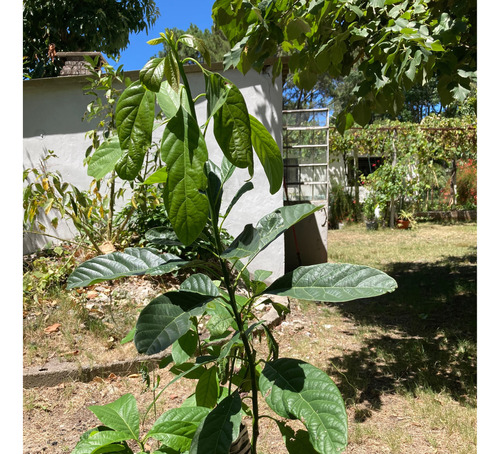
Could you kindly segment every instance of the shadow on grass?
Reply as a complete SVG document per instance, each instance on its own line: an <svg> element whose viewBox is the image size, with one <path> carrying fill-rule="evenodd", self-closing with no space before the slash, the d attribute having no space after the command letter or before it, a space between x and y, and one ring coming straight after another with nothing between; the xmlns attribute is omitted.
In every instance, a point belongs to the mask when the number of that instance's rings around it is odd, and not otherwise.
<svg viewBox="0 0 500 454"><path fill-rule="evenodd" d="M365 333L362 350L330 358L329 374L333 377L347 402L368 403L374 410L381 408L381 394L400 392L414 392L418 389L429 389L435 392L445 392L460 403L475 405L476 391L476 294L476 254L463 257L449 257L437 263L396 263L386 272L398 281L398 289L393 293L374 299L361 300L335 305L343 315L356 322L358 332L349 332L354 336ZM360 416L366 420L366 413Z"/></svg>

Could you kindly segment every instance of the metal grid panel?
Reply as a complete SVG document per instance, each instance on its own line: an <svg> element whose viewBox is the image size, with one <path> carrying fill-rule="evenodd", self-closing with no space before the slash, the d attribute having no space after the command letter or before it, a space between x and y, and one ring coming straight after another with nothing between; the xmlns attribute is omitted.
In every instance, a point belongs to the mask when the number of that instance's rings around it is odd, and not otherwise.
<svg viewBox="0 0 500 454"><path fill-rule="evenodd" d="M283 110L283 143L285 174L285 197L287 201L309 201L327 203L328 195L329 132L329 113L328 109Z"/></svg>

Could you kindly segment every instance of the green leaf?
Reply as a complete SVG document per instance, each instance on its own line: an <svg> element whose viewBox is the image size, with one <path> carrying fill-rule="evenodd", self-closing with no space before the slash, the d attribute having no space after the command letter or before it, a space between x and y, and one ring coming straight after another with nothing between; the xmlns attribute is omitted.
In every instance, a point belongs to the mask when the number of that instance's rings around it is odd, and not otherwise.
<svg viewBox="0 0 500 454"><path fill-rule="evenodd" d="M227 332L229 327L233 326L234 319L228 308L227 308L217 300L215 300L207 304L206 312L211 316L206 326L210 333L212 337L217 337L224 336Z"/></svg>
<svg viewBox="0 0 500 454"><path fill-rule="evenodd" d="M227 99L231 83L230 81L219 74L208 71L204 71L207 103L207 121L223 106Z"/></svg>
<svg viewBox="0 0 500 454"><path fill-rule="evenodd" d="M203 170L208 157L207 147L202 133L195 120L187 110L181 105L178 110L176 115L167 123L161 145L161 158L166 164L168 176L164 194L164 200L168 215L175 232L182 243L189 245L198 237L205 226L208 218L208 198L200 191L206 191L207 179Z"/></svg>
<svg viewBox="0 0 500 454"><path fill-rule="evenodd" d="M113 444L128 440L130 438L128 433L117 432L108 430L106 431L101 431L97 432L86 439L81 441L77 444L71 454L88 454L109 452L107 453L120 452L127 453L125 446L115 445ZM101 448L105 448L102 451Z"/></svg>
<svg viewBox="0 0 500 454"><path fill-rule="evenodd" d="M309 438L314 448L321 454L329 454L343 451L347 444L347 416L342 396L334 383L325 372L305 362L296 359L282 358L266 364L259 378L259 386L268 406L281 417L301 420L309 432Z"/></svg>
<svg viewBox="0 0 500 454"><path fill-rule="evenodd" d="M270 193L273 194L277 192L281 187L283 179L283 162L280 150L276 142L261 122L254 117L250 115L251 135L252 144L259 159L264 169L270 185Z"/></svg>
<svg viewBox="0 0 500 454"><path fill-rule="evenodd" d="M179 66L172 52L167 52L165 56L165 75L168 83L175 92L179 92L181 86L180 82L181 78L180 73Z"/></svg>
<svg viewBox="0 0 500 454"><path fill-rule="evenodd" d="M173 343L172 348L172 356L173 360L176 364L180 364L185 362L191 358L195 353L198 346L198 335L196 329L189 329L188 332L183 335Z"/></svg>
<svg viewBox="0 0 500 454"><path fill-rule="evenodd" d="M214 365L205 371L198 381L195 392L197 406L212 408L217 404L219 388L218 371L218 366Z"/></svg>
<svg viewBox="0 0 500 454"><path fill-rule="evenodd" d="M199 274L194 274L187 278L180 286L180 290L197 293L201 295L215 297L219 296L219 290L207 275L198 273Z"/></svg>
<svg viewBox="0 0 500 454"><path fill-rule="evenodd" d="M252 182L246 182L238 191L230 203L225 213L224 217L227 217L231 211L234 206L243 195L254 188L254 186Z"/></svg>
<svg viewBox="0 0 500 454"><path fill-rule="evenodd" d="M293 225L321 208L310 204L305 203L294 205L281 207L259 220L255 228L250 224L245 226L244 230L223 253L222 257L231 259L251 256L250 260L265 248L281 234Z"/></svg>
<svg viewBox="0 0 500 454"><path fill-rule="evenodd" d="M159 90L165 74L165 58L151 58L140 71L139 76L140 80L145 87L150 90L154 92L158 92Z"/></svg>
<svg viewBox="0 0 500 454"><path fill-rule="evenodd" d="M174 231L169 227L157 227L147 231L145 235L145 239L150 242L156 245L163 246L168 246L172 245L177 246L181 246L182 244L178 239Z"/></svg>
<svg viewBox="0 0 500 454"><path fill-rule="evenodd" d="M286 33L287 39L291 41L297 39L301 38L301 35L309 33L311 30L309 24L302 19L297 17L289 22L286 27Z"/></svg>
<svg viewBox="0 0 500 454"><path fill-rule="evenodd" d="M241 421L241 400L238 392L234 392L219 403L216 408L211 411L200 425L197 430L193 438L189 453L192 454L211 454L228 453L232 442L236 440L239 434Z"/></svg>
<svg viewBox="0 0 500 454"><path fill-rule="evenodd" d="M385 293L394 291L397 287L396 281L381 271L365 266L346 264L323 263L323 264L300 267L274 281L266 290L266 294L273 294L314 301L335 302L344 302L356 299L379 296Z"/></svg>
<svg viewBox="0 0 500 454"><path fill-rule="evenodd" d="M148 185L165 183L167 179L168 173L166 167L162 167L157 170L146 179L143 184Z"/></svg>
<svg viewBox="0 0 500 454"><path fill-rule="evenodd" d="M122 345L127 343L133 341L135 334L135 330L136 332L135 325L120 342Z"/></svg>
<svg viewBox="0 0 500 454"><path fill-rule="evenodd" d="M139 439L139 414L135 397L131 394L125 394L113 402L102 406L90 406L89 408L98 418L103 424L118 432L122 432L123 434L127 434L129 438L137 440Z"/></svg>
<svg viewBox="0 0 500 454"><path fill-rule="evenodd" d="M151 437L161 442L178 451L183 452L187 451L191 445L191 441L201 421L203 421L210 411L210 409L202 407L183 407L179 408L174 408L164 413L158 418L149 432L146 437Z"/></svg>
<svg viewBox="0 0 500 454"><path fill-rule="evenodd" d="M136 332L134 340L138 352L149 355L157 353L164 350L171 345L188 331L190 326L190 317L202 314L206 304L214 298L191 292L179 291L172 291L159 296L151 301L141 312L136 324Z"/></svg>
<svg viewBox="0 0 500 454"><path fill-rule="evenodd" d="M250 175L253 175L253 160L250 121L246 104L244 98L239 90L232 82L228 88L227 99L220 109L214 114L214 134L217 141L224 154L229 161L237 167L244 168L248 168Z"/></svg>
<svg viewBox="0 0 500 454"><path fill-rule="evenodd" d="M123 92L118 101L116 109L116 123L121 149L125 152L116 165L115 169L120 178L127 180L132 180L138 175L141 170L146 150L151 144L153 127L155 112L155 94L143 87L140 81L136 81L127 87Z"/></svg>
<svg viewBox="0 0 500 454"><path fill-rule="evenodd" d="M123 153L120 145L118 136L113 136L112 138L103 142L91 157L88 165L87 174L96 179L101 179L106 175L114 170L116 162L119 160Z"/></svg>
<svg viewBox="0 0 500 454"><path fill-rule="evenodd" d="M159 105L161 109L164 114L167 121L176 115L181 104L180 93L176 92L170 85L167 80L161 83L159 92L157 94L157 100Z"/></svg>
<svg viewBox="0 0 500 454"><path fill-rule="evenodd" d="M184 34L177 40L187 46L196 50L200 53L204 60L209 67L211 64L210 52L209 52L208 48L203 40L195 37L189 34Z"/></svg>
<svg viewBox="0 0 500 454"><path fill-rule="evenodd" d="M95 257L78 266L68 278L67 283L67 288L69 289L91 285L104 281L134 275L158 275L170 272L180 268L188 262L180 259L180 258L171 254L162 254L153 249L145 248L127 248L122 252L117 252Z"/></svg>
<svg viewBox="0 0 500 454"><path fill-rule="evenodd" d="M164 38L160 37L159 38L155 38L148 41L147 40L147 44L152 45L156 45L161 44L165 42L166 42Z"/></svg>
<svg viewBox="0 0 500 454"><path fill-rule="evenodd" d="M344 134L344 132L348 130L352 127L354 123L354 119L352 114L347 112L344 109L337 117L336 122L336 126L340 134Z"/></svg>

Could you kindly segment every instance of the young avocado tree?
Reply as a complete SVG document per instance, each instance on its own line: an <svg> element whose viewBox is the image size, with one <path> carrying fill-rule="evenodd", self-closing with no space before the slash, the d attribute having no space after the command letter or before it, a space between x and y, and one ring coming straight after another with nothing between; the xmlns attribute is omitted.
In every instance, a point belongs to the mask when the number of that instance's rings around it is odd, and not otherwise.
<svg viewBox="0 0 500 454"><path fill-rule="evenodd" d="M165 207L178 241L188 245L201 236L208 240L213 260L188 262L170 254L163 254L152 248L130 248L91 259L77 267L68 279L68 288L74 288L131 275L158 275L182 268L195 268L204 272L190 275L179 288L156 297L141 311L134 330L133 339L138 352L151 355L172 347L163 365L172 364L171 371L177 375L174 381L182 377L197 379L196 392L179 408L168 410L157 419L148 432L141 436L137 403L130 393L109 404L90 408L103 424L85 433L72 453L133 452L126 442L133 439L144 453L152 439L158 442L156 453L227 453L240 433L242 415L252 415L251 452L256 454L260 421L263 416L258 401L259 393L277 417L301 420L307 430L294 431L279 419L275 418L290 451L327 453L342 452L347 444L347 414L338 388L325 372L301 360L279 357L279 346L268 327L256 318L254 310L257 299L273 305L280 311L285 308L265 297L275 295L314 301L339 302L382 295L397 288L396 282L381 271L364 266L328 263L300 267L266 285L270 272L259 269L251 275L248 268L257 255L287 229L320 208L309 204L282 207L265 216L255 225L250 224L227 246L221 238L222 225L243 194L254 188L250 180L241 187L225 210L220 210L224 186L236 167L248 169L250 176L254 173L253 150L261 162L273 194L281 188L283 165L279 147L259 120L249 114L242 94L233 83L219 74L202 67L206 90L207 120L199 127L189 84L182 65L192 58L180 59L177 52L180 42L199 51L209 65L210 58L202 41L185 34L177 40L167 33L148 43L164 44L168 51L164 57L151 59L140 72L140 79L125 89L116 106L117 137L110 137L107 155L100 160L106 171L116 171L121 178L133 179L141 169L145 151L150 144L157 102L166 117L161 145L161 157L165 165L147 180L162 186ZM214 135L224 155L220 168L209 159L205 137L209 123L213 123ZM257 330L267 338L268 354L260 359L254 344ZM172 241L171 236L160 228L147 234L158 243ZM200 320L205 322L209 337L201 339Z"/></svg>

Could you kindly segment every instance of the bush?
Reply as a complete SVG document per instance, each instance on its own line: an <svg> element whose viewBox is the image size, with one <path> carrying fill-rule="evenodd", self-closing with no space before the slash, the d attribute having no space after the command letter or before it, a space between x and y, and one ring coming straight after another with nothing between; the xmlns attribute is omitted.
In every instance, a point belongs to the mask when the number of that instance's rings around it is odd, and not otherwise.
<svg viewBox="0 0 500 454"><path fill-rule="evenodd" d="M349 191L344 188L340 183L332 182L329 198L330 199L329 214L329 224L331 228L338 229L340 223L346 220L354 220L356 211L355 208L355 201Z"/></svg>
<svg viewBox="0 0 500 454"><path fill-rule="evenodd" d="M469 208L475 208L477 205L477 163L471 159L464 161L459 161L457 164L457 176L456 180L457 190L457 203L462 206Z"/></svg>

